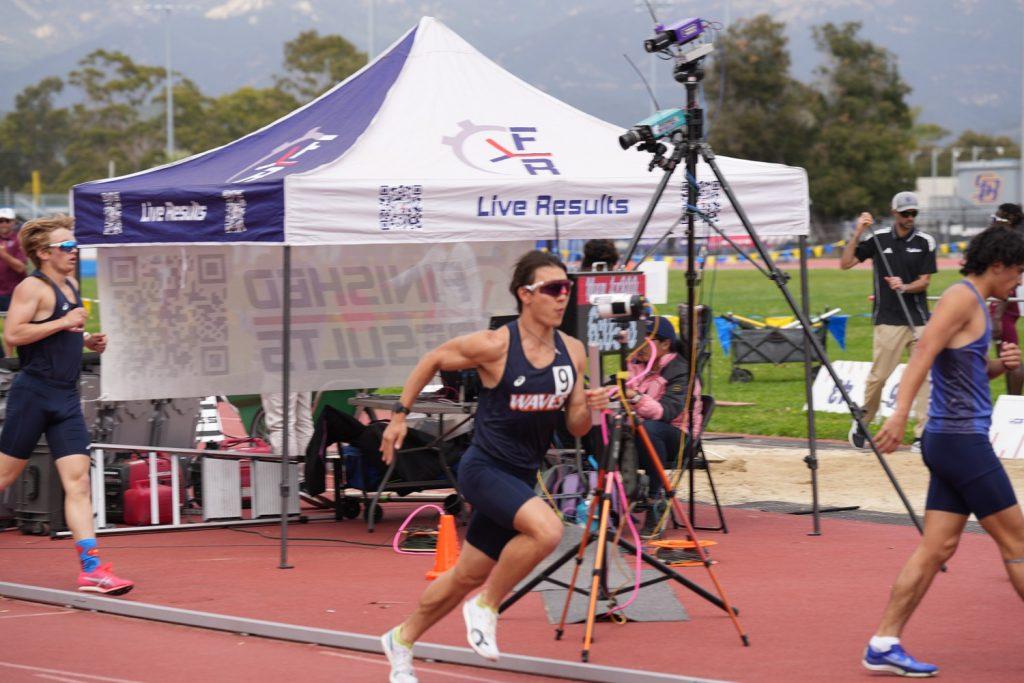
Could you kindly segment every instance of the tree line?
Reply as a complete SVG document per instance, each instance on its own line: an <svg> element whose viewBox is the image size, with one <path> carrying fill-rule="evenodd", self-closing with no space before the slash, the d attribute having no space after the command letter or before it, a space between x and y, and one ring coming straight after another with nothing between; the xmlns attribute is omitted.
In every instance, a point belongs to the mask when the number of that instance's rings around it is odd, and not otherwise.
<svg viewBox="0 0 1024 683"><path fill-rule="evenodd" d="M809 175L813 220L821 238L832 232L829 227L866 209L886 213L889 199L897 190L911 188L917 175L928 175L932 149L940 149L938 173L948 175L952 148L983 148L980 158L990 158L998 146L1010 157L1020 149L1012 140L967 131L949 145L938 145L950 132L922 121L905 100L912 88L901 78L894 54L860 36L860 23L824 24L813 28L814 41L824 60L810 85L793 79L785 25L764 14L736 22L718 37L714 61L707 63L705 89L710 126L709 141L719 154L804 167ZM47 192L64 192L73 184L106 176L110 160L121 175L167 162L164 131L164 68L136 63L124 53L101 49L88 54L66 77L48 77L18 93L14 108L0 119L0 186L27 190L33 169L40 172ZM176 73L174 92L176 159L225 144L288 113L365 65L367 57L340 35L322 35L308 30L284 45L283 71L269 88L244 87L218 97L205 96L191 79ZM74 103L59 107L61 99Z"/></svg>
<svg viewBox="0 0 1024 683"><path fill-rule="evenodd" d="M123 52L99 49L85 56L65 78L53 76L25 88L16 96L14 108L0 119L0 186L27 191L34 169L40 172L46 192L64 192L74 184L107 176L109 164L112 160L119 175L135 172L169 161L165 147L165 68L138 64ZM340 35L320 35L316 30L303 32L284 45L283 73L275 77L273 86L263 88L243 87L218 97L205 96L191 79L176 73L173 90L176 159L226 144L273 121L309 101L365 65L368 57ZM72 105L58 106L64 92L70 90Z"/></svg>
<svg viewBox="0 0 1024 683"><path fill-rule="evenodd" d="M724 71L711 64L705 84L711 128L709 141L718 153L747 159L801 166L807 170L812 204L812 221L820 237L835 235L835 223L867 210L886 216L893 193L914 187L915 177L930 175L931 150L940 150L938 174L950 174L950 152L957 147L969 153L972 147L982 148L979 158L992 158L996 147L1004 147L1003 155L1019 157L1019 146L1010 139L966 131L945 147L938 144L951 133L936 125L920 121L920 113L905 102L912 89L901 77L893 53L859 36L860 22L828 23L812 28L814 41L824 60L810 85L791 77L785 25L764 14L736 22L720 36L716 52L725 62Z"/></svg>

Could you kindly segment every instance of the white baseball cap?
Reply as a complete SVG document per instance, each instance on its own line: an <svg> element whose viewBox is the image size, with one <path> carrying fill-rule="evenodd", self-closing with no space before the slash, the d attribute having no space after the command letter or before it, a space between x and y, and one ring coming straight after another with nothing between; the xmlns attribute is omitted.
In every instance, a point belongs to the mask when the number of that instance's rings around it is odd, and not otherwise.
<svg viewBox="0 0 1024 683"><path fill-rule="evenodd" d="M892 199L891 205L892 211L900 212L910 210L919 210L919 203L917 195L912 192L906 191L897 193Z"/></svg>
<svg viewBox="0 0 1024 683"><path fill-rule="evenodd" d="M0 219L6 219L14 221L16 217L14 209L9 207L0 208Z"/></svg>

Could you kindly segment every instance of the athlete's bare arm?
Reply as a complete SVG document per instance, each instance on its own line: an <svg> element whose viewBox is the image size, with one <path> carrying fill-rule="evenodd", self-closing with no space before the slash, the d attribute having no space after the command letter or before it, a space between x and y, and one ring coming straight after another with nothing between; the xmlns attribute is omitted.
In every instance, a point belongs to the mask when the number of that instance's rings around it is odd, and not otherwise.
<svg viewBox="0 0 1024 683"><path fill-rule="evenodd" d="M506 327L493 331L481 331L457 337L442 344L423 356L410 374L403 388L400 400L403 405L410 407L421 391L439 371L460 370L477 368L484 386L494 387L501 378L509 345L509 334ZM401 448L407 432L405 414L395 414L382 436L381 452L385 463L390 464L396 450Z"/></svg>
<svg viewBox="0 0 1024 683"><path fill-rule="evenodd" d="M566 422L568 430L575 436L583 436L591 429L591 411L605 408L608 403L608 397L607 390L603 388L591 389L584 389L583 379L586 375L587 361L585 350L581 341L563 334L563 339L568 349L576 369L577 379L566 407Z"/></svg>
<svg viewBox="0 0 1024 683"><path fill-rule="evenodd" d="M874 437L880 451L887 453L895 450L903 438L912 402L931 368L938 353L949 346L958 347L972 342L981 332L974 333L972 338L970 329L972 320L980 310L977 297L971 289L965 286L958 285L948 288L941 297L919 340L915 346L901 380L893 414Z"/></svg>
<svg viewBox="0 0 1024 683"><path fill-rule="evenodd" d="M39 279L32 277L22 281L14 290L4 329L4 339L9 346L21 346L32 343L64 330L83 331L88 315L84 308L75 308L56 320L44 323L31 324L34 319L49 317L54 305L50 300L54 299L52 291L48 285Z"/></svg>

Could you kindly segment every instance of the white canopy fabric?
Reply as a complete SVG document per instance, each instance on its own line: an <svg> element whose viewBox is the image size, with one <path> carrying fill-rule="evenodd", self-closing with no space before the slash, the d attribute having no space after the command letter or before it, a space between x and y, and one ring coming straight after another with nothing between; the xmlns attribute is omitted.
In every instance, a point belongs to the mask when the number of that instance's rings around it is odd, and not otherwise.
<svg viewBox="0 0 1024 683"><path fill-rule="evenodd" d="M648 155L620 149L617 139L622 129L575 109L506 72L435 19L422 20L406 64L369 128L344 157L315 170L286 178L285 232L292 243L320 243L337 239L338 216L345 216L345 243L371 243L383 240L422 242L551 238L556 215L561 234L569 238L622 237L632 234L663 172L647 172ZM719 166L761 235L800 235L808 232L808 198L806 174L802 169L721 157ZM671 224L680 214L685 193L685 173L680 167L659 204L653 224ZM705 203L726 227L741 227L719 193L708 168L702 164L697 179L704 184ZM387 212L386 207L397 207L397 216Z"/></svg>

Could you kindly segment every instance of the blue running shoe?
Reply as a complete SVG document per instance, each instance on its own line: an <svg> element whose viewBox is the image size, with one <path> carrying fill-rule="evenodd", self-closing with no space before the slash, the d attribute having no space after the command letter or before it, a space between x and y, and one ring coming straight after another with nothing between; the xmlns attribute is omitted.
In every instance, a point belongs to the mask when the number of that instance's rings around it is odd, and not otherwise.
<svg viewBox="0 0 1024 683"><path fill-rule="evenodd" d="M917 661L898 644L894 644L887 652L880 652L874 649L869 645L866 649L862 663L868 670L887 672L906 677L928 677L935 676L939 670L937 666Z"/></svg>

